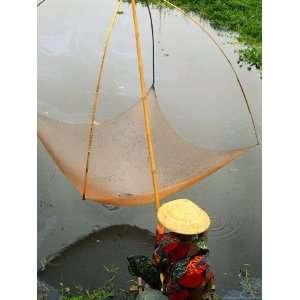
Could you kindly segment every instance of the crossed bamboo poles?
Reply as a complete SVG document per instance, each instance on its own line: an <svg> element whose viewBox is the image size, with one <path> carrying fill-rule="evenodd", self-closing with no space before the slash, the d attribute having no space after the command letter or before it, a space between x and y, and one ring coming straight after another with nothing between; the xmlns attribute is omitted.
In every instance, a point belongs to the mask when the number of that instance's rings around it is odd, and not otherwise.
<svg viewBox="0 0 300 300"><path fill-rule="evenodd" d="M157 175L157 170L154 150L153 148L151 127L148 108L148 103L146 87L144 75L144 69L143 65L141 41L135 0L131 0L132 15L133 19L137 54L139 75L140 77L140 84L141 98L143 105L144 121L145 131L150 162L150 167L152 178L152 182L156 209L158 210L160 206L160 200ZM105 38L104 47L96 83L96 89L93 101L92 114L89 130L87 154L84 177L83 190L82 196L85 201L87 188L89 167L92 150L93 135L96 116L97 106L101 97L101 81L103 76L104 64L108 47L118 14L122 0L118 0L114 11L111 23L109 27ZM161 0L165 3L171 6L180 12L192 21L196 25L207 34L210 39L225 58L232 70L236 78L238 84L240 88L253 124L254 131L258 146L259 144L259 140L257 131L254 120L246 94L244 90L237 72L236 71L231 62L222 48L208 31L196 20L183 10L167 0Z"/></svg>

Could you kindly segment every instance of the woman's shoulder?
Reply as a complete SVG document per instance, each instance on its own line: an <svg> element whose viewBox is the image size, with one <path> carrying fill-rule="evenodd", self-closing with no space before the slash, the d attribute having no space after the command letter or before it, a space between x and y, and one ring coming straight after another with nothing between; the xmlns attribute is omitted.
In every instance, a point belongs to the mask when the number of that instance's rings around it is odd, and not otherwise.
<svg viewBox="0 0 300 300"><path fill-rule="evenodd" d="M178 237L177 235L172 232L167 232L169 233L164 233L161 237L159 241L158 245L163 246L165 246L171 244L179 244L181 242L179 238Z"/></svg>

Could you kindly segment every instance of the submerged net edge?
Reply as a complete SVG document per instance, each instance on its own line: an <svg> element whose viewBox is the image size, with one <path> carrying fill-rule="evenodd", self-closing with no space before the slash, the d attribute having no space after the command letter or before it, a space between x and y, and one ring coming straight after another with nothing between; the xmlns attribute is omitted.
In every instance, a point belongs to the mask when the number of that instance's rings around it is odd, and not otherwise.
<svg viewBox="0 0 300 300"><path fill-rule="evenodd" d="M203 180L210 175L216 172L229 163L246 153L250 148L255 147L253 146L249 147L238 149L228 153L230 157L203 172L202 172L179 183L160 189L159 192L160 200L164 200L168 197L176 193L184 190ZM116 197L108 198L89 197L87 194L87 200L94 202L108 204L113 204L121 206L129 206L142 205L152 203L154 203L154 193L154 192L124 197L121 196L117 198ZM79 194L81 192L78 190Z"/></svg>
<svg viewBox="0 0 300 300"><path fill-rule="evenodd" d="M250 149L254 147L253 146L243 148L234 150L228 152L226 158L217 164L206 170L184 180L180 182L170 186L159 189L159 194L161 201L168 197L176 193L184 190L199 182L219 170L223 167L244 154ZM116 196L111 195L111 196L106 195L96 196L87 191L86 195L86 199L89 201L104 204L111 204L121 206L129 206L142 205L147 204L154 203L154 192L135 195L132 194L128 195L128 194ZM51 152L48 148L47 142L38 134L38 138L55 164L59 169L69 180L82 197L83 191L83 182L80 182L76 177L69 175L73 172L69 172L66 168L61 166L61 163L58 157Z"/></svg>

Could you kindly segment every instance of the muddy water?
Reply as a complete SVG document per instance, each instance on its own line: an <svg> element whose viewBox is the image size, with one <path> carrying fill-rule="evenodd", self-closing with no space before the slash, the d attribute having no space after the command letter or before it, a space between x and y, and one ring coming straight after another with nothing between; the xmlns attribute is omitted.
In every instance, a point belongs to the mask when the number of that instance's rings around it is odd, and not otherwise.
<svg viewBox="0 0 300 300"><path fill-rule="evenodd" d="M156 65L156 88L161 108L169 121L180 135L195 145L216 149L223 149L254 144L255 140L249 117L240 92L228 65L204 33L173 10L152 9L155 27ZM90 115L92 98L97 72L99 54L102 49L105 31L114 8L114 1L50 0L38 9L38 111L52 118L74 123L87 122ZM251 264L250 271L253 277L261 278L261 149L257 146L247 154L193 187L173 196L191 198L208 211L212 218L210 237L211 259L216 273L219 292L223 294L238 285L238 274L241 264ZM152 205L118 208L81 201L78 194L52 162L43 147L39 143L38 148L38 257L39 267L63 248L95 230L118 224L130 224L153 232L155 221L154 209ZM97 114L97 121L111 118L135 103L139 95L139 87L133 29L129 5L123 5L112 39L105 68L102 102ZM90 239L76 246L60 258L59 265L65 266L66 281L77 283L95 282L96 272L101 279L106 276L101 266L107 261L107 254L113 253L116 265L121 265L120 283L128 279L124 265L126 254L134 248L147 252L149 246L142 248L143 237L138 230L129 233L127 241L124 232L121 228L122 237L116 246L113 242L115 231L111 231L112 241L106 233L106 252L98 254L89 244ZM250 72L235 63L249 99L259 131L261 126L261 82L259 74L255 71ZM151 39L147 10L139 5L138 9L142 37L146 80L149 86L152 78ZM204 25L219 41L232 61L236 63L238 46L233 43L234 37L216 32L206 23L202 21ZM50 268L43 273L43 278L51 283L61 280L62 268ZM100 268L91 272L84 264L83 254L92 265L95 258ZM146 233L144 242L148 245L149 238Z"/></svg>

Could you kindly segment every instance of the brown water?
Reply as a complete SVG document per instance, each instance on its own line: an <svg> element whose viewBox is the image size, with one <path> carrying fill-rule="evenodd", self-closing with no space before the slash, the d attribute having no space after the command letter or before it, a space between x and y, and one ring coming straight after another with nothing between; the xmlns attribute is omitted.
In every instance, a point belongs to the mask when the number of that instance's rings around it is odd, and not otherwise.
<svg viewBox="0 0 300 300"><path fill-rule="evenodd" d="M156 47L156 88L161 107L167 118L179 134L193 144L208 148L223 149L254 144L255 139L246 107L229 66L204 33L173 10L152 9L155 27ZM106 28L109 24L115 1L50 0L38 9L38 111L53 118L75 123L86 122L89 118L99 58ZM261 277L261 147L256 147L243 157L186 191L176 194L173 198L183 197L192 199L208 211L212 218L210 235L211 260L216 272L219 291L223 293L239 285L238 275L240 266L246 263L251 265L252 277ZM80 201L80 197L49 158L43 147L38 145L38 261L42 261L93 230L117 224L131 224L153 232L156 223L153 205L137 207L110 207ZM151 237L142 231L129 229L128 237L123 228L118 227L122 238L118 241L114 238L117 233L116 229L99 234L106 242L105 250L97 252L92 237L68 250L58 260L60 268L49 267L42 277L53 284L59 280L96 284L98 278L104 279L106 275L101 265L108 259L121 266L120 283L128 279L124 259L136 246L141 252L149 250ZM103 97L97 116L97 121L113 117L133 104L139 96L139 85L133 29L129 5L122 5L123 14L119 16L107 59L103 84ZM250 72L235 63L249 99L259 131L261 123L261 82L259 74L255 71ZM150 28L146 8L138 6L142 38L146 80L149 86L152 78L151 43ZM206 27L219 41L232 61L236 63L238 46L229 43L234 38L217 32L204 22ZM97 265L93 271L88 266Z"/></svg>

